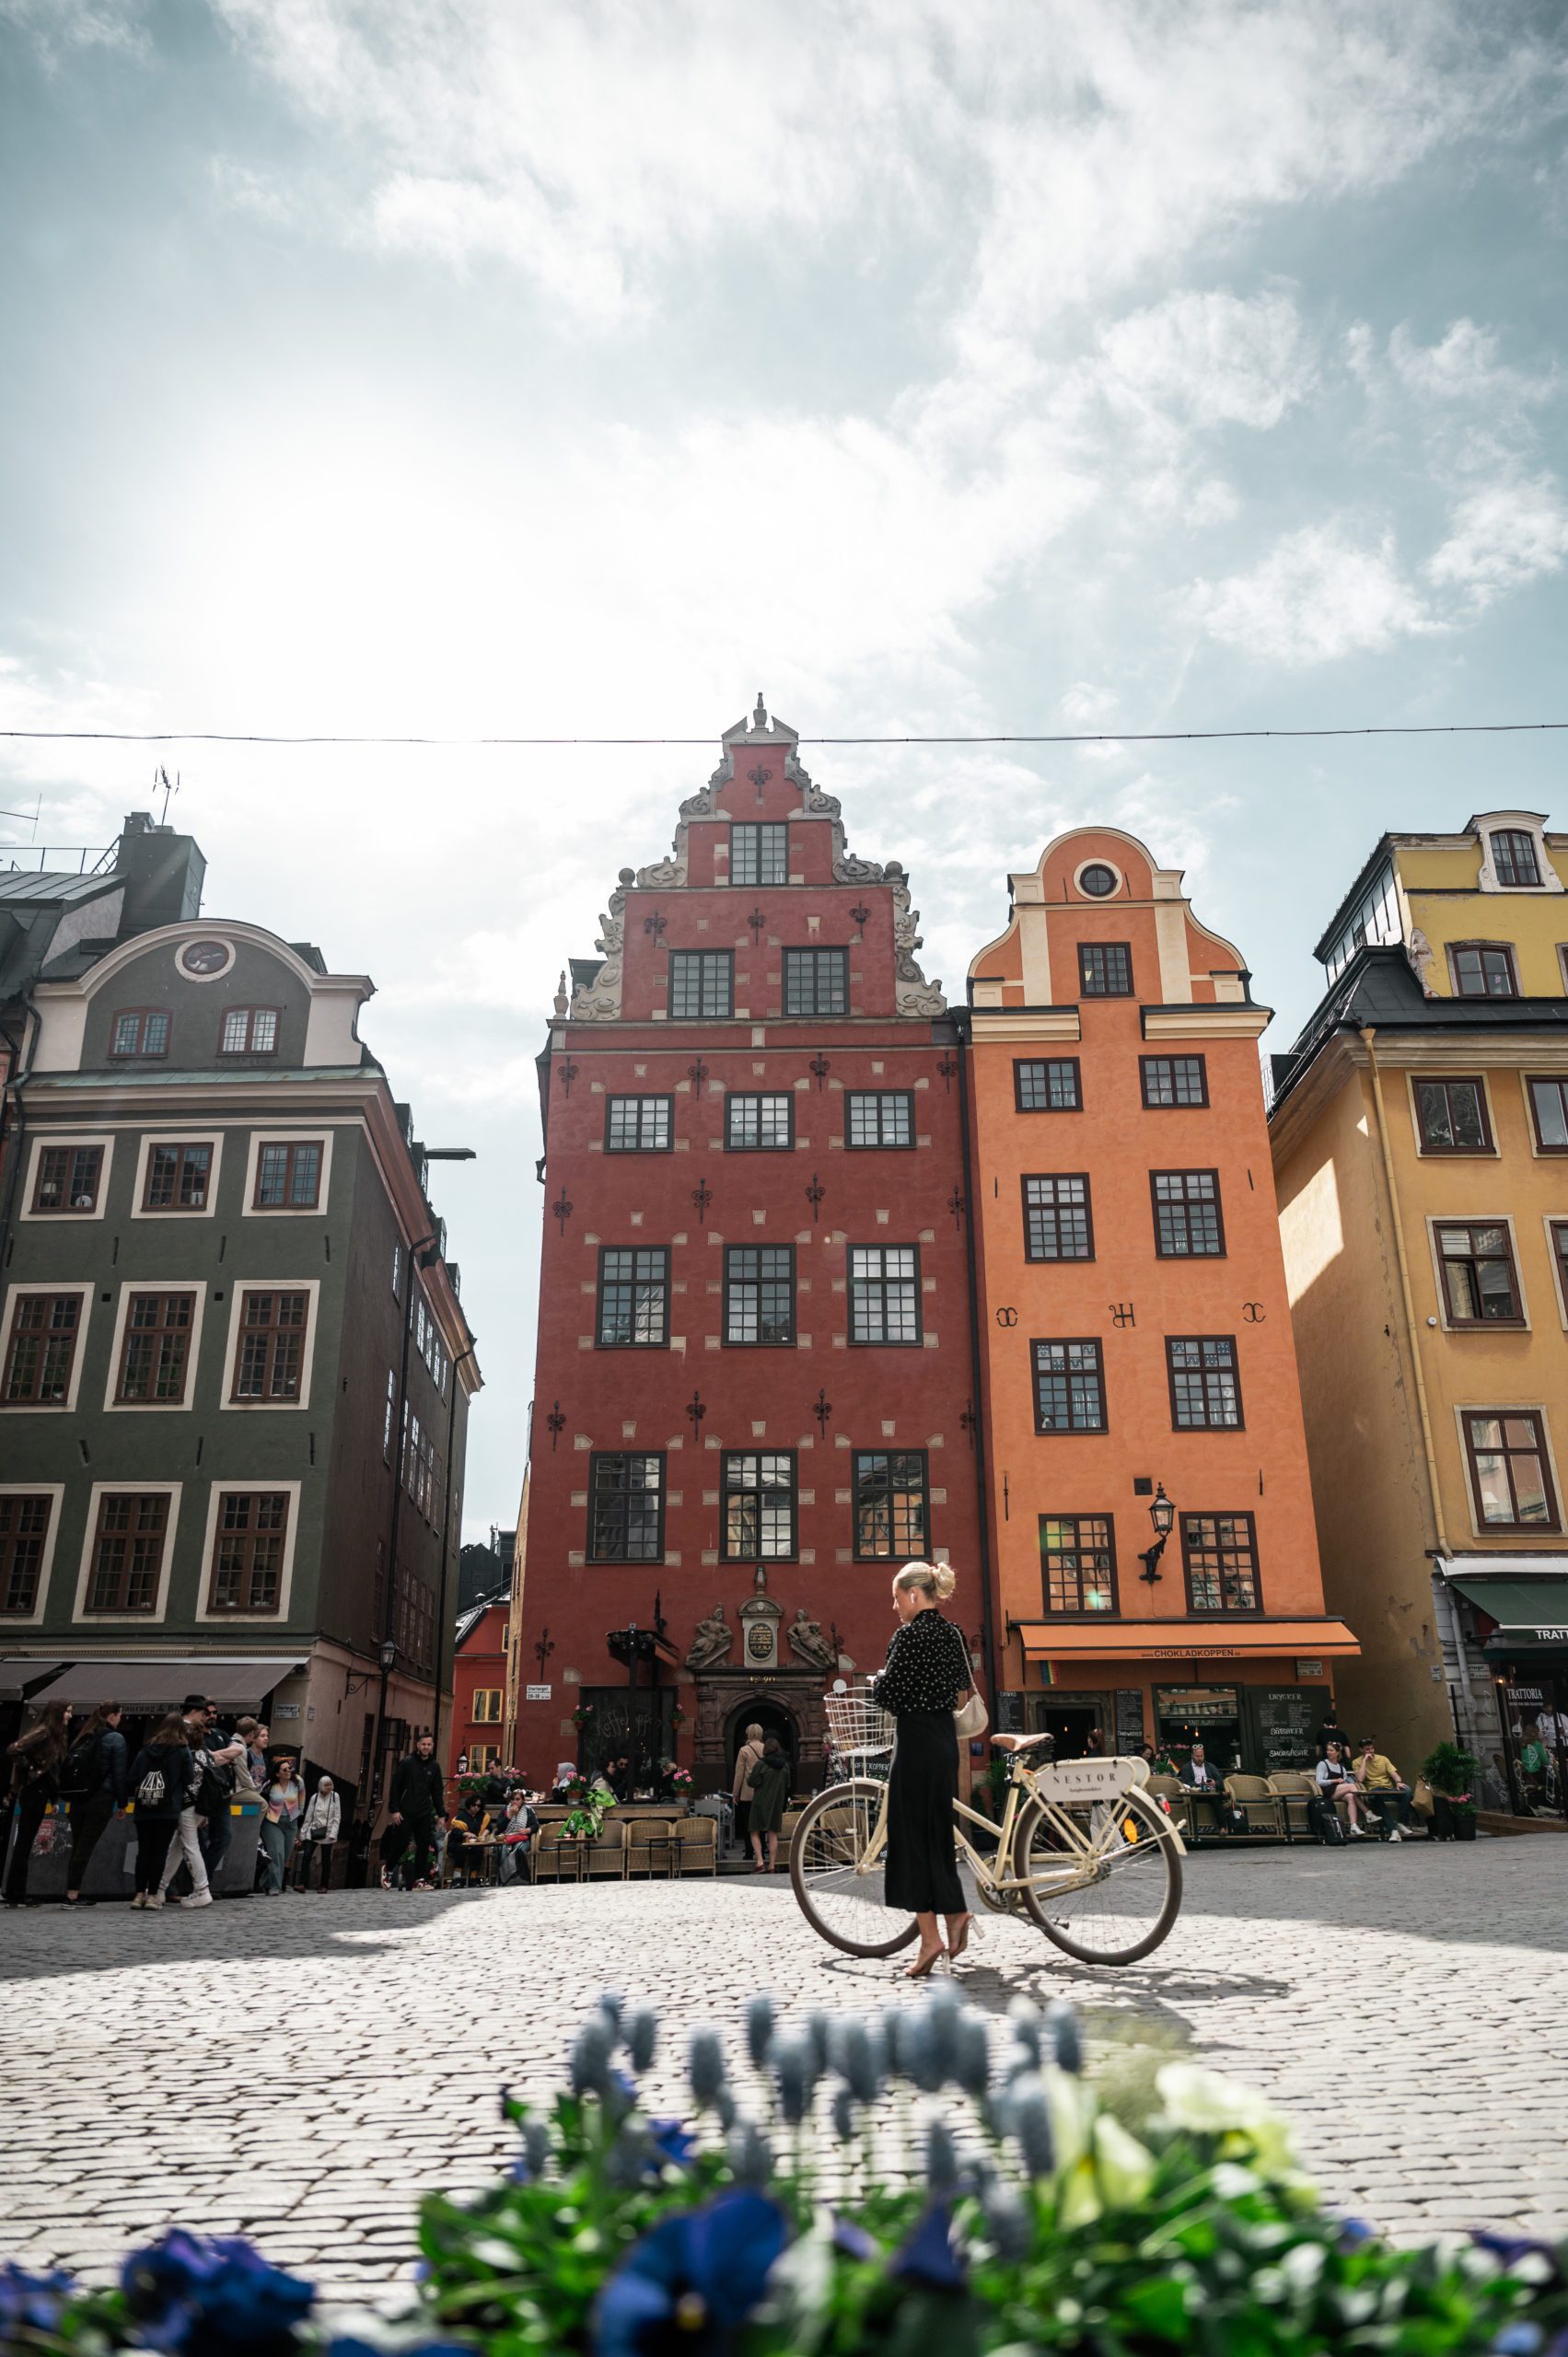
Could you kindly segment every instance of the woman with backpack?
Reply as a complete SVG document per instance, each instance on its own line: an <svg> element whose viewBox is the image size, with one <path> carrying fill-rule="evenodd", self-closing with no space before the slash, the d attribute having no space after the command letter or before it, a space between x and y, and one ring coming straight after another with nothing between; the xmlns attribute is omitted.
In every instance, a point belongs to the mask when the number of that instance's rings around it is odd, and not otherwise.
<svg viewBox="0 0 1568 2357"><path fill-rule="evenodd" d="M59 1780L62 1795L69 1804L71 1840L67 1875L66 1904L78 1905L87 1864L109 1822L126 1801L128 1751L125 1739L119 1730L122 1708L115 1701L100 1702L71 1746Z"/></svg>
<svg viewBox="0 0 1568 2357"><path fill-rule="evenodd" d="M59 1795L58 1774L67 1754L72 1710L68 1702L46 1702L38 1724L8 1747L14 1808L11 1849L4 1883L4 1903L10 1908L25 1902L29 1866L33 1844L48 1807Z"/></svg>
<svg viewBox="0 0 1568 2357"><path fill-rule="evenodd" d="M178 1711L168 1713L138 1753L130 1771L137 1843L134 1908L158 1909L164 1905L162 1884L164 1870L181 1811L196 1781L197 1770L183 1715Z"/></svg>

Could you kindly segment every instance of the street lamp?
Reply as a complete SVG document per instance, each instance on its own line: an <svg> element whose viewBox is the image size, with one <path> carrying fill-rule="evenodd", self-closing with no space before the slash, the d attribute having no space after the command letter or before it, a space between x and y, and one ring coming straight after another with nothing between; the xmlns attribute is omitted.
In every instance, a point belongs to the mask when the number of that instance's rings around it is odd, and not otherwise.
<svg viewBox="0 0 1568 2357"><path fill-rule="evenodd" d="M1155 1543L1147 1550L1140 1551L1140 1560L1144 1566L1140 1577L1152 1586L1163 1577L1157 1567L1173 1527L1176 1510L1159 1483L1149 1508L1150 1516L1156 1534Z"/></svg>
<svg viewBox="0 0 1568 2357"><path fill-rule="evenodd" d="M383 1640L379 1649L379 1662L382 1672L389 1677L395 1665L397 1649L395 1642L389 1636Z"/></svg>

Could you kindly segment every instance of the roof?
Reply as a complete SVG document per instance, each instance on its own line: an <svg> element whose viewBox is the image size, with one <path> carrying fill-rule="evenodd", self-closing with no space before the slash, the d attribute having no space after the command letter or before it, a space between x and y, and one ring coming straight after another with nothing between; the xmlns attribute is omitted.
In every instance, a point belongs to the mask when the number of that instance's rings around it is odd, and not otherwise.
<svg viewBox="0 0 1568 2357"><path fill-rule="evenodd" d="M1549 1030L1568 1036L1568 998L1472 998L1426 995L1401 946L1363 946L1318 1004L1289 1052L1273 1058L1274 1110L1311 1067L1316 1056L1335 1032L1373 1027L1381 1030L1523 1032Z"/></svg>
<svg viewBox="0 0 1568 2357"><path fill-rule="evenodd" d="M455 1650L460 1651L465 1642L474 1631L491 1609L509 1606L511 1593L509 1585L501 1587L477 1599L459 1615L456 1623Z"/></svg>
<svg viewBox="0 0 1568 2357"><path fill-rule="evenodd" d="M0 870L0 909L63 907L123 889L123 878L110 872L48 872L18 870Z"/></svg>
<svg viewBox="0 0 1568 2357"><path fill-rule="evenodd" d="M1314 956L1320 963L1326 961L1326 957L1352 911L1362 898L1374 870L1379 863L1389 858L1396 837L1387 833L1380 837L1342 900L1314 949Z"/></svg>

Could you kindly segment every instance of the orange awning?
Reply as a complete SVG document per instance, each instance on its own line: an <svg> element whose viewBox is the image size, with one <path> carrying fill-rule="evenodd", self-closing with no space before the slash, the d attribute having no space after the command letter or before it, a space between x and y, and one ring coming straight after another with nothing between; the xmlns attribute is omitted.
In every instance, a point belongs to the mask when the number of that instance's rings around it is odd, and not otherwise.
<svg viewBox="0 0 1568 2357"><path fill-rule="evenodd" d="M1354 1656L1362 1648L1346 1624L1337 1620L1249 1620L1245 1623L1202 1620L1163 1619L1137 1621L1012 1622L1023 1643L1026 1660L1102 1660L1124 1662L1293 1655L1314 1658Z"/></svg>

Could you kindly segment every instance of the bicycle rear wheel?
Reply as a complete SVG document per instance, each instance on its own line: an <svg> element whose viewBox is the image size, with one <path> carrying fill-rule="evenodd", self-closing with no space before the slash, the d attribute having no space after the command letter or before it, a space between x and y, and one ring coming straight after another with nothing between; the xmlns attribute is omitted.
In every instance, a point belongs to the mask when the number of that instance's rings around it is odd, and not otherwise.
<svg viewBox="0 0 1568 2357"><path fill-rule="evenodd" d="M887 1787L872 1780L859 1780L830 1788L807 1805L796 1823L790 1849L790 1879L801 1910L819 1935L845 1954L871 1957L893 1956L916 1939L918 1927L912 1919L889 1910L884 1903L885 1848L872 1867L864 1864L879 1817Z"/></svg>
<svg viewBox="0 0 1568 2357"><path fill-rule="evenodd" d="M1070 1842L1052 1812L1038 1801L1017 1828L1015 1871L1029 1878L1024 1895L1028 1913L1047 1938L1076 1960L1109 1966L1128 1964L1151 1952L1166 1938L1179 1911L1182 1889L1181 1854L1164 1815L1136 1788L1113 1799L1063 1810L1077 1838Z"/></svg>

